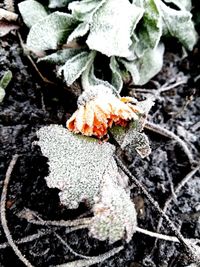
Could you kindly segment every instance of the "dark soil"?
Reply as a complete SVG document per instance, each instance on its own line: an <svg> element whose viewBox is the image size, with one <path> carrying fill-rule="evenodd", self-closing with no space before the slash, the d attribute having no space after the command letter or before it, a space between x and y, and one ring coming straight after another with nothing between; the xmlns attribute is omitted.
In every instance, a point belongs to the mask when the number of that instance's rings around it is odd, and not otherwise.
<svg viewBox="0 0 200 267"><path fill-rule="evenodd" d="M54 236L54 231L60 234L77 253L94 256L105 252L113 247L106 242L100 242L89 237L86 230L80 230L66 235L64 228L51 228L33 225L18 216L19 212L26 208L36 212L45 220L66 220L73 219L89 210L82 204L78 210L69 210L59 204L58 190L48 188L44 178L48 173L47 159L42 155L39 147L31 145L36 138L36 131L41 127L52 123L65 124L67 114L71 114L76 108L77 95L57 81L57 85L50 85L43 82L22 51L17 36L11 34L0 40L0 78L7 69L11 70L13 74L12 81L6 90L6 96L0 107L0 142L1 146L0 155L0 184L2 188L6 171L12 156L16 153L20 155L12 175L6 204L8 225L14 240L39 232L45 233L37 240L19 245L20 250L34 266L51 266L61 264L77 258ZM189 76L189 82L163 94L152 109L148 120L158 124L179 135L188 145L197 161L199 160L200 138L200 98L198 90L200 85L200 79L195 78L200 74L200 48L199 44L187 58L181 59L179 46L175 51L173 42L167 44L164 67L154 80L161 85L180 74ZM145 185L149 192L162 207L167 199L172 193L174 188L192 168L182 149L173 141L152 132L146 131L151 143L152 153L148 158L142 159L134 153L127 153L126 158L127 165L138 179ZM187 253L182 246L171 242L161 241L154 247L155 239L142 234L136 233L130 243L124 245L124 250L118 254L104 262L94 266L103 267L177 267L188 266L194 262L187 257ZM200 238L200 175L198 171L190 181L181 191L167 212L170 218L187 238ZM138 188L134 187L132 191L132 197L137 209L140 210L138 217L138 225L146 229L156 231L159 215L146 199ZM11 247L1 249L0 256L0 266L25 266L18 260ZM174 235L163 221L162 233ZM0 244L7 241L1 227L0 228ZM123 93L132 95L133 91L125 89ZM152 81L145 88L155 87ZM48 71L41 70L48 75ZM137 97L141 97L138 93Z"/></svg>

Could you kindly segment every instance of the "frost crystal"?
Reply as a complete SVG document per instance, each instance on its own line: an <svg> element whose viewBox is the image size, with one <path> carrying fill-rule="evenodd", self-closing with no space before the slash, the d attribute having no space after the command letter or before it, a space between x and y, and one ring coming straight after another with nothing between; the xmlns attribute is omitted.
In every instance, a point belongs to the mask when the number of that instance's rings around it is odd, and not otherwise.
<svg viewBox="0 0 200 267"><path fill-rule="evenodd" d="M48 177L46 177L47 185L51 188L57 188L61 190L59 194L62 203L70 208L70 209L77 208L80 202L86 200L89 205L93 205L94 198L98 195L103 174L113 155L115 149L114 146L108 143L104 143L100 144L97 140L73 134L61 126L55 125L42 127L37 133L39 140L37 143L41 148L43 155L49 158L49 167L50 173Z"/></svg>

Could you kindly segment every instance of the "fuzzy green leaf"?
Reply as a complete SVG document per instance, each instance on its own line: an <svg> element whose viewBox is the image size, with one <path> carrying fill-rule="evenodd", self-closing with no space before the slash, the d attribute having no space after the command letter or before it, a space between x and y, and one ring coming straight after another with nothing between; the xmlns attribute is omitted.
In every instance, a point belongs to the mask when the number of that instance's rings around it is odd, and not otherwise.
<svg viewBox="0 0 200 267"><path fill-rule="evenodd" d="M63 65L67 62L66 61L70 59L80 53L83 52L83 49L67 48L69 49L58 50L60 51L51 54L47 56L43 57L39 59L38 58L38 62L46 62L54 64Z"/></svg>
<svg viewBox="0 0 200 267"><path fill-rule="evenodd" d="M9 69L8 71L6 71L0 81L0 87L4 89L6 89L6 88L10 82L13 76L12 77L12 73Z"/></svg>
<svg viewBox="0 0 200 267"><path fill-rule="evenodd" d="M158 8L155 0L150 0L148 1L144 1L144 8L145 10L144 15L142 20L143 22L140 29L139 34L139 41L142 42L144 47L149 47L153 48L157 46L160 40L162 33L162 24L160 12Z"/></svg>
<svg viewBox="0 0 200 267"><path fill-rule="evenodd" d="M69 35L74 29L77 25L77 21L69 14L57 11L47 16L34 25L30 30L27 40L27 46L35 50L40 50L57 49L59 45L65 43Z"/></svg>
<svg viewBox="0 0 200 267"><path fill-rule="evenodd" d="M138 22L141 18L143 14L143 9L139 8L132 4L127 0L123 0L123 5L121 0L107 0L93 15L92 20L90 23L90 31L86 43L88 44L89 48L100 52L108 56L116 55L123 57L127 57L131 55L129 48L131 45L131 35ZM123 21L123 23L119 23L119 21Z"/></svg>
<svg viewBox="0 0 200 267"><path fill-rule="evenodd" d="M75 39L79 37L81 37L85 35L86 35L89 30L89 24L86 22L82 22L84 23L79 24L76 29L72 32L68 38L67 42L73 41Z"/></svg>
<svg viewBox="0 0 200 267"><path fill-rule="evenodd" d="M116 92L116 88L113 86L107 81L97 78L94 73L94 69L93 60L94 60L91 56L91 60L88 65L88 66L84 72L83 73L81 78L82 84L84 90L94 89L98 90L107 89L105 90L110 89L113 93L117 93L118 95L118 92Z"/></svg>
<svg viewBox="0 0 200 267"><path fill-rule="evenodd" d="M97 12L98 8L107 0L84 0L80 1L75 1L68 6L69 10L71 10L73 17L80 21L88 22L91 21L93 15L96 10Z"/></svg>
<svg viewBox="0 0 200 267"><path fill-rule="evenodd" d="M18 4L19 10L22 16L24 22L28 27L32 27L35 24L41 19L45 18L48 14L43 6L38 2L34 0L27 0Z"/></svg>
<svg viewBox="0 0 200 267"><path fill-rule="evenodd" d="M113 155L115 148L114 146L108 143L99 143L96 139L73 134L61 126L57 125L49 125L51 126L46 126L40 129L37 133L39 140L36 144L40 146L44 156L48 157L49 161L49 170L50 172L48 177L46 177L47 185L51 188L57 188L61 190L59 194L62 204L67 206L71 209L77 208L80 202L85 200L91 206L94 202L94 198L98 196L103 175Z"/></svg>
<svg viewBox="0 0 200 267"><path fill-rule="evenodd" d="M60 68L58 72L61 75L63 71L64 78L67 84L68 85L70 86L75 80L79 78L79 77L87 68L90 61L91 55L92 57L92 52L90 53L86 52L82 52L72 57L68 60L66 61L65 65Z"/></svg>
<svg viewBox="0 0 200 267"><path fill-rule="evenodd" d="M146 83L160 71L162 67L163 63L163 62L164 45L162 43L153 49L148 49L144 52L143 56L135 60L131 61L123 60L124 59L119 59L124 65L125 67L130 73L132 77L133 83L136 85L143 85Z"/></svg>
<svg viewBox="0 0 200 267"><path fill-rule="evenodd" d="M163 28L165 35L166 33L168 34L179 39L179 40L187 49L192 50L194 46L197 41L197 34L195 30L194 25L191 19L193 15L189 12L184 10L177 10L170 8L160 1L160 6L163 23Z"/></svg>

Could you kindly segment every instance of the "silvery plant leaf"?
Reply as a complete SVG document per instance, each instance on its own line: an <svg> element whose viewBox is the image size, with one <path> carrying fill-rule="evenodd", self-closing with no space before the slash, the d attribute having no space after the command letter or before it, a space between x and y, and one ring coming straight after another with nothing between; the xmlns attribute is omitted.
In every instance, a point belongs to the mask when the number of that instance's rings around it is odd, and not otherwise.
<svg viewBox="0 0 200 267"><path fill-rule="evenodd" d="M131 74L132 80L135 85L144 85L161 70L163 63L164 46L161 42L158 46L153 49L147 49L141 57L135 60L131 61L130 61L123 59L118 59L125 67L130 74Z"/></svg>
<svg viewBox="0 0 200 267"><path fill-rule="evenodd" d="M90 205L94 205L94 198L99 195L100 186L103 178L103 175L109 164L115 150L114 146L108 143L99 143L99 141L93 138L76 135L59 125L51 125L40 128L37 134L39 140L35 143L40 146L43 155L49 159L49 175L46 179L48 187L61 189L59 195L62 204L68 206L69 209L76 209L81 201L86 201Z"/></svg>
<svg viewBox="0 0 200 267"><path fill-rule="evenodd" d="M83 49L79 48L66 48L68 49L63 49L49 55L43 57L39 59L38 58L38 62L47 62L52 64L63 65L67 62L66 61L79 54L84 51Z"/></svg>
<svg viewBox="0 0 200 267"><path fill-rule="evenodd" d="M46 50L53 49L57 49L59 45L60 45L66 42L69 35L74 29L77 25L78 23L72 16L72 15L61 12L56 11L37 22L33 27L31 27L27 40L27 46L32 49L41 51Z"/></svg>
<svg viewBox="0 0 200 267"><path fill-rule="evenodd" d="M93 52L87 52L83 51L73 56L66 61L65 65L61 67L58 71L58 74L61 75L63 74L65 80L68 86L70 86L75 80L79 78L79 77L87 68L90 62L91 58L92 56L93 58Z"/></svg>
<svg viewBox="0 0 200 267"><path fill-rule="evenodd" d="M135 149L136 152L143 158L147 156L151 153L151 150L148 138L144 133L142 133L146 120L146 118L150 110L154 104L154 100L153 98L149 98L143 101L139 101L136 103L136 107L143 111L143 112L137 121L133 121L129 123L128 127L115 126L110 129L110 131L115 140L116 140L121 147L121 148L126 150L128 147L131 150Z"/></svg>
<svg viewBox="0 0 200 267"><path fill-rule="evenodd" d="M153 48L157 46L159 42L162 35L162 23L161 16L159 8L156 3L158 2L154 0L147 0L149 1L144 1L144 5L143 5L145 12L144 11L143 22L140 29L138 36L140 44L142 41L144 48L147 47Z"/></svg>
<svg viewBox="0 0 200 267"><path fill-rule="evenodd" d="M87 22L83 22L79 24L75 29L69 36L67 42L70 42L79 37L84 37L82 36L86 35L89 30L89 24Z"/></svg>
<svg viewBox="0 0 200 267"><path fill-rule="evenodd" d="M53 9L56 8L61 8L66 6L71 2L74 0L49 0L49 4L48 7Z"/></svg>
<svg viewBox="0 0 200 267"><path fill-rule="evenodd" d="M195 30L194 25L191 19L193 15L189 12L185 10L176 10L169 7L163 3L164 2L159 1L159 5L160 7L163 24L163 30L165 34L168 34L172 36L177 38L187 49L192 50L194 46L197 41L197 34Z"/></svg>
<svg viewBox="0 0 200 267"><path fill-rule="evenodd" d="M21 2L18 4L19 10L22 16L24 22L28 27L32 27L35 24L41 19L45 18L48 14L43 5L38 2L34 0L27 0L22 2Z"/></svg>
<svg viewBox="0 0 200 267"><path fill-rule="evenodd" d="M115 126L110 130L112 134L115 139L119 144L123 150L129 149L129 147L131 151L135 150L140 156L142 158L144 158L148 156L151 152L151 150L148 138L145 134L137 130L137 125L136 127L135 122L131 122L128 128L124 128L120 126Z"/></svg>
<svg viewBox="0 0 200 267"><path fill-rule="evenodd" d="M116 88L107 81L97 78L94 73L94 64L93 64L96 53L93 51L92 55L91 53L90 61L86 69L82 74L81 79L82 86L84 90L96 89L100 90L104 88L109 89L114 93L115 93L118 95Z"/></svg>
<svg viewBox="0 0 200 267"><path fill-rule="evenodd" d="M90 234L94 237L100 240L109 240L109 244L115 242L121 239L125 239L128 243L136 230L137 222L137 217L135 207L133 202L131 201L130 196L117 182L116 177L120 175L116 164L114 160L111 160L108 168L104 174L104 178L102 184L99 196L95 201L93 208L94 216L89 227Z"/></svg>
<svg viewBox="0 0 200 267"><path fill-rule="evenodd" d="M179 9L184 10L184 9L190 11L192 8L192 4L191 0L164 0L164 2L168 3L172 3L178 7Z"/></svg>
<svg viewBox="0 0 200 267"><path fill-rule="evenodd" d="M98 51L108 56L112 56L114 55L123 57L127 57L131 55L129 48L132 42L131 37L132 33L138 22L141 18L143 14L144 10L132 4L127 0L107 0L94 13L90 22L90 29L88 37L86 41L90 49ZM119 21L124 22L119 24Z"/></svg>
<svg viewBox="0 0 200 267"><path fill-rule="evenodd" d="M89 22L92 20L92 17L95 11L96 11L100 8L103 3L107 1L108 0L84 0L80 1L73 1L70 5L69 3L68 9L71 10L72 14L73 17L80 21Z"/></svg>

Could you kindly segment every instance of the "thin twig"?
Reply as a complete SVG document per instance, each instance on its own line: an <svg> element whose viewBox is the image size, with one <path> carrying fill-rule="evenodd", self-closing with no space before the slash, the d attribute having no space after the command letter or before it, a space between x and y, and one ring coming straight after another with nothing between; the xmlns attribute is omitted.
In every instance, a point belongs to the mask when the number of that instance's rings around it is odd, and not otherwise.
<svg viewBox="0 0 200 267"><path fill-rule="evenodd" d="M136 231L140 233L142 233L149 236L158 238L159 239L165 240L167 241L176 242L180 243L179 239L177 237L173 236L165 235L158 233L153 232L139 227L136 227Z"/></svg>
<svg viewBox="0 0 200 267"><path fill-rule="evenodd" d="M81 257L79 258L90 259L93 257L91 256L86 256L78 253L73 250L67 243L59 234L55 233L54 233L55 235L60 241L70 252L76 256Z"/></svg>
<svg viewBox="0 0 200 267"><path fill-rule="evenodd" d="M25 209L18 213L18 217L22 219L25 219L30 223L38 225L46 226L50 226L67 227L77 227L82 226L82 228L86 228L89 224L91 222L91 218L85 218L73 220L67 220L69 221L62 220L58 221L44 220L37 214L33 211L29 209Z"/></svg>
<svg viewBox="0 0 200 267"><path fill-rule="evenodd" d="M158 94L160 94L166 91L168 91L175 88L175 87L179 87L177 86L187 83L187 80L189 79L185 78L175 83L168 86L162 87L158 89Z"/></svg>
<svg viewBox="0 0 200 267"><path fill-rule="evenodd" d="M119 247L113 249L103 254L96 256L91 257L91 259L78 260L71 262L59 265L56 265L56 267L86 267L102 262L118 253L124 248L123 246L119 246Z"/></svg>
<svg viewBox="0 0 200 267"><path fill-rule="evenodd" d="M27 50L26 46L23 41L20 33L18 31L17 34L20 42L20 44L22 48L24 53L27 57L36 71L40 77L45 83L49 83L50 84L55 85L55 83L49 80L45 77L43 75L39 70L37 66L30 55L29 54L28 50Z"/></svg>
<svg viewBox="0 0 200 267"><path fill-rule="evenodd" d="M153 88L152 89L150 88L129 88L132 89L136 92L143 93L148 93L152 94L156 97L159 97L161 93L168 91L177 87L180 85L185 84L187 82L187 78L185 78L181 80L168 86L161 86L161 87L157 89Z"/></svg>
<svg viewBox="0 0 200 267"><path fill-rule="evenodd" d="M21 252L15 244L9 229L8 226L6 216L6 203L8 186L13 169L16 163L19 156L20 155L15 154L12 159L8 167L5 178L2 192L1 199L0 212L1 210L1 221L4 232L8 242L10 246L11 246L15 253L18 257L25 265L29 267L33 267L33 265L23 256Z"/></svg>
<svg viewBox="0 0 200 267"><path fill-rule="evenodd" d="M200 165L198 166L184 177L181 181L176 187L174 191L175 195L177 196L182 188L183 188L184 185L189 182L189 181L195 174L200 168ZM173 202L174 198L172 194L166 201L163 208L163 212L166 214L167 211L172 200ZM157 228L157 232L159 232L162 225L163 219L164 218L160 217Z"/></svg>
<svg viewBox="0 0 200 267"><path fill-rule="evenodd" d="M169 130L166 129L160 126L150 122L146 122L145 126L144 126L145 128L161 135L174 140L180 145L188 158L189 161L191 165L195 163L193 156L186 143L178 136Z"/></svg>
<svg viewBox="0 0 200 267"><path fill-rule="evenodd" d="M40 238L41 237L48 234L47 232L38 231L38 233L30 235L27 236L17 240L15 240L13 241L17 244L21 244L30 242ZM6 248L10 246L8 242L3 242L5 243L0 244L0 249L2 249Z"/></svg>
<svg viewBox="0 0 200 267"><path fill-rule="evenodd" d="M146 197L149 201L154 207L161 216L165 219L168 224L168 225L174 233L177 238L178 238L180 242L186 249L193 258L196 259L200 260L200 255L196 254L196 253L188 244L188 243L174 224L169 218L163 211L160 207L159 205L152 197L148 192L141 182L134 176L132 174L119 158L115 154L115 159L118 165L127 176L132 180L134 184L140 188L145 195Z"/></svg>

